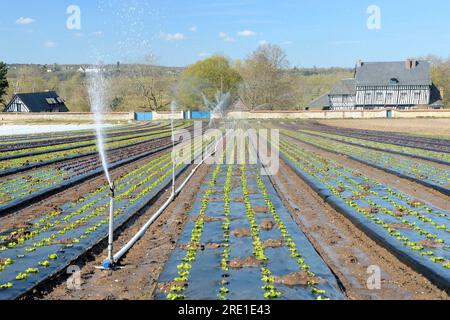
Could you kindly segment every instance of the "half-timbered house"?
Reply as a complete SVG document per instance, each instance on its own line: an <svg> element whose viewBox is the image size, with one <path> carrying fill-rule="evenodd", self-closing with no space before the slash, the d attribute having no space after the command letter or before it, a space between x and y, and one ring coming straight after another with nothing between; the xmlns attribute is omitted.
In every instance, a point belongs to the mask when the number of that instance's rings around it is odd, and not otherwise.
<svg viewBox="0 0 450 320"><path fill-rule="evenodd" d="M329 99L329 105L324 105L322 109L341 110L378 109L390 108L395 109L410 109L420 105L425 105L439 108L441 96L438 89L433 85L430 74L430 63L426 61L422 61L411 59L401 62L358 62L355 71L354 78L346 79L341 80L336 84L328 95Z"/></svg>

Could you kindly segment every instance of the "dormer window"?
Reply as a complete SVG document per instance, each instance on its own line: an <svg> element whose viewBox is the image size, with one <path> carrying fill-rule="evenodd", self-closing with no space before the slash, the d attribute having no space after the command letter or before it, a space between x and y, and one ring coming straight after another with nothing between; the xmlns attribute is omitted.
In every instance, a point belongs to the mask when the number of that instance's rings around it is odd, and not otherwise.
<svg viewBox="0 0 450 320"><path fill-rule="evenodd" d="M400 81L396 78L391 78L390 80L390 84L393 85L400 83L398 82Z"/></svg>

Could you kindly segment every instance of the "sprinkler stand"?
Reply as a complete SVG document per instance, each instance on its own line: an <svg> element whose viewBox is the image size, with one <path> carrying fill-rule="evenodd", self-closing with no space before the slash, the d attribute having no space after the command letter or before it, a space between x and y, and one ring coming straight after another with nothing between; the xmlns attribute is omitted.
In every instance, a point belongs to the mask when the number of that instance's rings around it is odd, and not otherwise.
<svg viewBox="0 0 450 320"><path fill-rule="evenodd" d="M110 269L114 268L115 264L113 253L114 221L114 209L115 189L115 185L113 181L109 186L110 190L110 204L109 225L108 250L108 256L107 260L104 261L102 265L103 269Z"/></svg>

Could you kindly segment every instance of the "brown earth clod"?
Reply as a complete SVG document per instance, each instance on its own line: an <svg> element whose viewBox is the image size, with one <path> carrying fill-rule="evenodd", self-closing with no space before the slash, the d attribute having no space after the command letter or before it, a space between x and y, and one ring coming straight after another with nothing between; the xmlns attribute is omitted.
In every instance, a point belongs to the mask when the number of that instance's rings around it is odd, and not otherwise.
<svg viewBox="0 0 450 320"><path fill-rule="evenodd" d="M258 260L254 257L250 256L242 259L237 258L232 260L229 262L229 266L231 269L235 269L252 268L258 267L262 265L262 261Z"/></svg>
<svg viewBox="0 0 450 320"><path fill-rule="evenodd" d="M250 229L244 228L239 228L235 230L231 233L236 237L241 238L245 237L249 237L251 236L251 232Z"/></svg>
<svg viewBox="0 0 450 320"><path fill-rule="evenodd" d="M285 243L284 240L280 239L269 239L263 242L263 248L279 248L283 246L284 246Z"/></svg>
<svg viewBox="0 0 450 320"><path fill-rule="evenodd" d="M291 273L287 275L283 276L275 276L275 283L281 284L292 287L297 286L304 286L322 283L323 281L320 277L311 276L306 272L302 271L304 272L299 272Z"/></svg>
<svg viewBox="0 0 450 320"><path fill-rule="evenodd" d="M269 220L263 220L260 225L260 229L267 231L271 231L274 227L275 225L273 221Z"/></svg>

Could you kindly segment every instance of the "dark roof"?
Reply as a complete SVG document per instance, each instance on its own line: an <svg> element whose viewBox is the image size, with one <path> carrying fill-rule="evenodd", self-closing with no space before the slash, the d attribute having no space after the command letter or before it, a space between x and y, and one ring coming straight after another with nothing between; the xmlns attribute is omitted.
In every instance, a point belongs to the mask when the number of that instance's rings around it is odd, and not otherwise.
<svg viewBox="0 0 450 320"><path fill-rule="evenodd" d="M31 112L42 112L51 111L57 108L59 108L61 112L67 112L69 111L63 100L59 97L57 93L53 91L45 91L47 92L24 93L20 93L16 94L27 107ZM57 103L49 103L48 99L52 99Z"/></svg>
<svg viewBox="0 0 450 320"><path fill-rule="evenodd" d="M349 79L343 79L341 80L334 86L329 95L352 95L356 94L355 79L351 78L347 78Z"/></svg>
<svg viewBox="0 0 450 320"><path fill-rule="evenodd" d="M444 107L443 100L440 90L433 84L431 87L430 104L428 105L435 107Z"/></svg>
<svg viewBox="0 0 450 320"><path fill-rule="evenodd" d="M409 70L406 66L406 61L400 62L368 62L362 63L362 66L358 66L356 70L356 85L359 86L382 85L387 85L391 84L391 79L398 79L398 85L431 85L430 68L430 63L425 61L417 61L417 65Z"/></svg>
<svg viewBox="0 0 450 320"><path fill-rule="evenodd" d="M306 105L306 108L312 109L316 109L318 108L322 109L325 108L330 107L330 100L328 94L326 94L312 101Z"/></svg>

